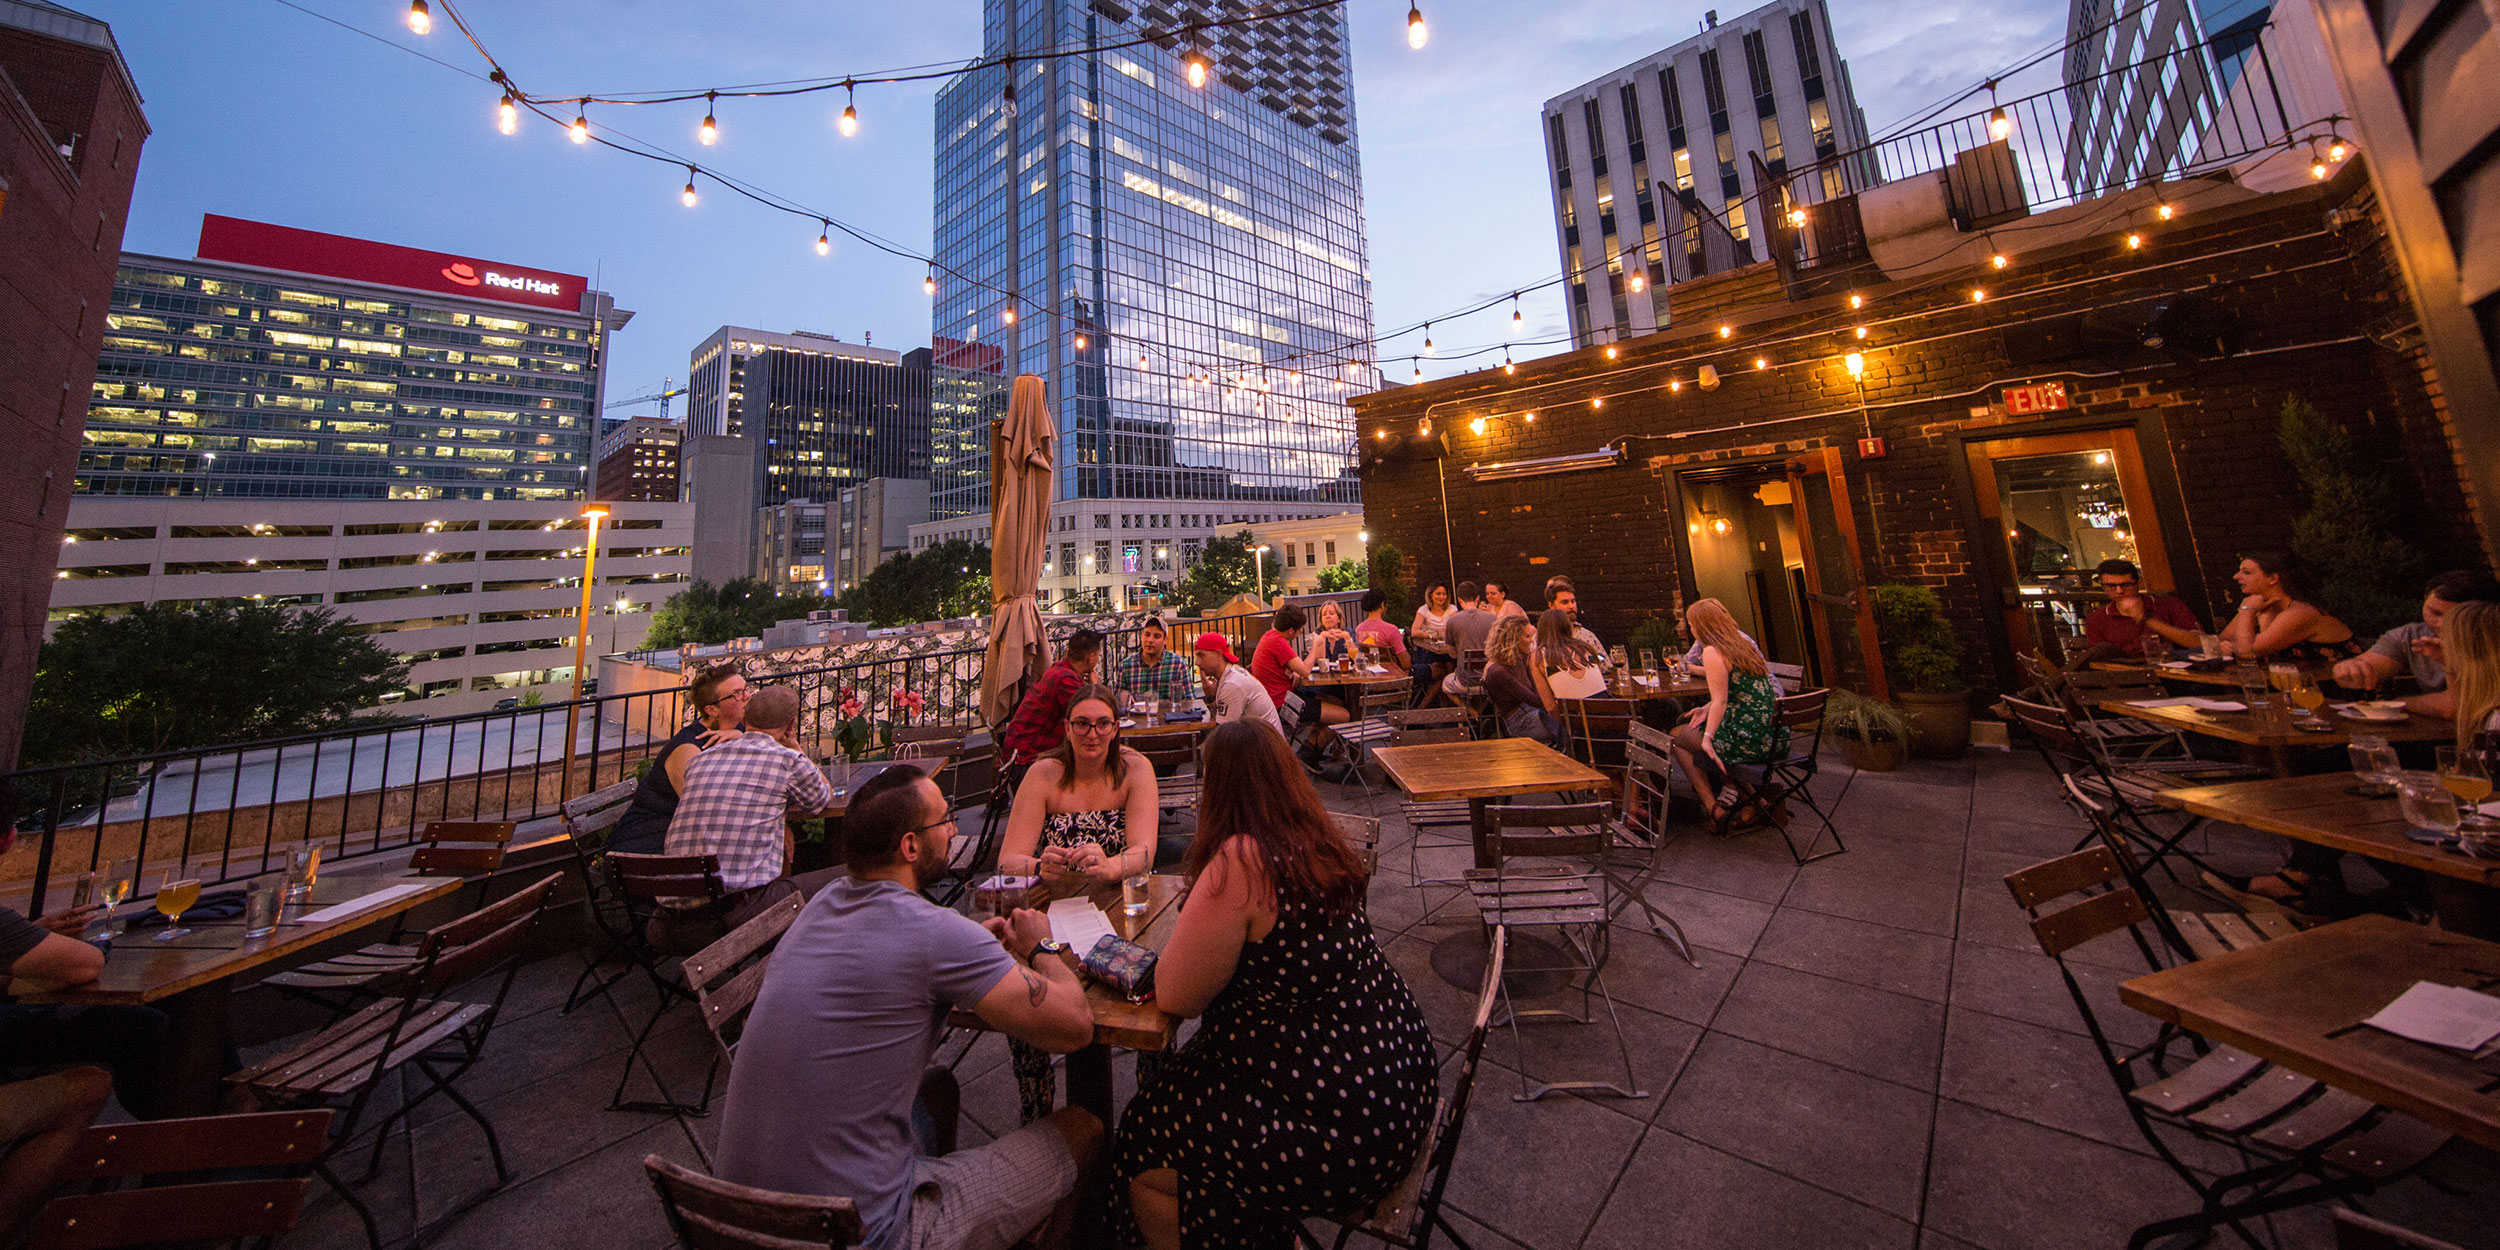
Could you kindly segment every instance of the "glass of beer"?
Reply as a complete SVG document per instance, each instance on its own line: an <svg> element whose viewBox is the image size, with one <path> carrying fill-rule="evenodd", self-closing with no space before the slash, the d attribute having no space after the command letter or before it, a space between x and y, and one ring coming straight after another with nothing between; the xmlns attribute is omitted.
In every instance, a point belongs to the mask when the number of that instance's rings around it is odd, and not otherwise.
<svg viewBox="0 0 2500 1250"><path fill-rule="evenodd" d="M287 883L285 891L287 902L306 903L316 884L322 848L316 843L307 842L290 850Z"/></svg>
<svg viewBox="0 0 2500 1250"><path fill-rule="evenodd" d="M2314 718L2318 711L2327 701L2326 694L2309 672L2296 670L2294 685L2289 688L2288 694L2291 701L2299 710L2298 715L2304 719Z"/></svg>
<svg viewBox="0 0 2500 1250"><path fill-rule="evenodd" d="M165 931L157 935L154 940L165 941L189 934L191 930L180 927L181 915L196 903L201 893L201 882L196 878L183 877L181 868L169 869L155 897L155 909L167 917L169 922Z"/></svg>
<svg viewBox="0 0 2500 1250"><path fill-rule="evenodd" d="M2436 749L2436 770L2442 787L2458 798L2462 812L2461 822L2464 827L2483 829L2493 827L2492 822L2481 814L2478 805L2491 796L2493 785L2488 766L2479 755L2471 751L2459 751L2455 746L2441 746Z"/></svg>

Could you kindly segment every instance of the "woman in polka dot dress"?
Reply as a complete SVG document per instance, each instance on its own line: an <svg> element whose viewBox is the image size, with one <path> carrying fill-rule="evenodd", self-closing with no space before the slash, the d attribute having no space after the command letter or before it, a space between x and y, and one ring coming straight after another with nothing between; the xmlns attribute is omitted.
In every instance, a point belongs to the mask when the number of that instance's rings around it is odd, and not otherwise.
<svg viewBox="0 0 2500 1250"><path fill-rule="evenodd" d="M1347 1215L1375 1204L1393 1188L1418 1153L1436 1102L1435 1055L1427 1026L1408 989L1377 947L1362 905L1368 874L1359 852L1344 840L1282 738L1261 723L1241 722L1216 728L1205 747L1199 829L1185 867L1193 883L1156 970L1156 1000L1167 1013L1203 1017L1196 1033L1131 1102L1121 1127L1117 1157L1139 1226L1153 1249L1289 1246L1294 1224L1306 1217Z"/></svg>

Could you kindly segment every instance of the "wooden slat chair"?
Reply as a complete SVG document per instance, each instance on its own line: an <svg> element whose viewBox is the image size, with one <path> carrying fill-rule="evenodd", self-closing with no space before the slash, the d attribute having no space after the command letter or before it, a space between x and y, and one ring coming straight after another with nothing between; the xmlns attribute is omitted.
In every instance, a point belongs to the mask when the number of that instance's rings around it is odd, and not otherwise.
<svg viewBox="0 0 2500 1250"><path fill-rule="evenodd" d="M1775 701L1775 720L1789 732L1787 753L1764 765L1736 765L1726 770L1727 783L1737 790L1737 801L1724 807L1712 826L1712 834L1723 837L1744 831L1737 818L1749 811L1760 814L1757 823L1776 829L1799 866L1848 850L1833 817L1838 800L1828 810L1810 789L1819 769L1819 744L1829 690L1819 689L1780 696ZM1814 818L1813 830L1801 848L1795 835L1792 802L1805 809ZM1815 851L1827 833L1833 845L1829 850Z"/></svg>
<svg viewBox="0 0 2500 1250"><path fill-rule="evenodd" d="M631 966L601 979L598 969L625 952L626 932L631 923L630 911L615 893L603 863L612 834L630 807L640 779L628 778L596 791L567 800L561 807L561 818L582 889L585 916L601 940L596 952L585 951L585 967L569 991L560 1013L567 1014L592 998L605 995L618 983L633 975Z"/></svg>
<svg viewBox="0 0 2500 1250"><path fill-rule="evenodd" d="M715 943L681 962L683 978L694 994L698 1010L720 1050L720 1062L733 1062L735 1047L760 988L772 950L802 910L804 901L795 891L783 897Z"/></svg>
<svg viewBox="0 0 2500 1250"><path fill-rule="evenodd" d="M327 1146L333 1111L315 1109L116 1124L88 1129L55 1173L55 1183L85 1190L50 1201L29 1225L29 1245L38 1250L102 1250L111 1247L273 1238L294 1228L313 1165ZM268 1169L276 1175L246 1180L215 1180L239 1168Z"/></svg>
<svg viewBox="0 0 2500 1250"><path fill-rule="evenodd" d="M1693 967L1699 965L1678 922L1646 896L1645 885L1662 877L1665 851L1675 838L1668 819L1671 782L1676 770L1668 750L1668 735L1650 726L1635 722L1628 729L1622 806L1606 826L1609 837L1607 854L1597 862L1614 879L1616 893L1612 909L1617 916L1637 905L1647 917L1652 930Z"/></svg>
<svg viewBox="0 0 2500 1250"><path fill-rule="evenodd" d="M386 941L266 977L262 982L286 996L315 1004L329 1011L335 1020L373 1001L417 966L420 957L417 945L406 940L404 913ZM513 822L431 822L422 830L408 865L418 876L459 876L475 878L481 906L493 873L500 867L516 826Z"/></svg>
<svg viewBox="0 0 2500 1250"><path fill-rule="evenodd" d="M1334 1245L1340 1250L1358 1233L1402 1250L1428 1250L1435 1230L1463 1248L1467 1243L1441 1208L1462 1141L1483 1052L1502 993L1508 941L1507 930L1497 927L1490 934L1486 970L1467 1040L1452 1057L1460 1064L1451 1091L1439 1097L1425 1140L1410 1167L1390 1193L1369 1210L1332 1220L1339 1229ZM1296 1239L1316 1247L1316 1238L1297 1224Z"/></svg>
<svg viewBox="0 0 2500 1250"><path fill-rule="evenodd" d="M1339 831L1363 858L1367 875L1376 871L1381 822L1377 818L1343 813L1330 812Z"/></svg>
<svg viewBox="0 0 2500 1250"><path fill-rule="evenodd" d="M863 1242L864 1228L853 1199L785 1193L732 1184L683 1167L654 1153L642 1161L679 1245L688 1250L844 1250Z"/></svg>
<svg viewBox="0 0 2500 1250"><path fill-rule="evenodd" d="M358 1213L373 1250L380 1250L382 1237L369 1209L331 1169L328 1161L359 1133L361 1117L391 1073L416 1074L425 1083L378 1124L365 1179L377 1174L391 1127L440 1092L485 1133L500 1189L510 1178L492 1122L455 1087L455 1081L479 1060L521 961L524 945L562 873L552 873L517 893L425 933L421 965L409 975L404 996L384 999L332 1025L289 1050L226 1078L268 1105L292 1109L326 1107L341 1111L330 1145L312 1167ZM483 1003L451 999L448 992L496 977L492 994Z"/></svg>
<svg viewBox="0 0 2500 1250"><path fill-rule="evenodd" d="M890 755L894 759L916 761L935 781L952 802L958 780L956 761L966 753L969 730L960 725L900 726L893 731Z"/></svg>
<svg viewBox="0 0 2500 1250"><path fill-rule="evenodd" d="M2167 1237L2229 1226L2256 1245L2241 1221L2308 1204L2362 1196L2408 1173L2448 1142L2448 1134L2240 1051L2165 1023L2147 1045L2122 1051L2101 1025L2096 1006L2066 959L2070 950L2125 930L2149 972L2171 965L2142 929L2154 915L2110 847L2095 845L2007 875L2004 883L2028 916L2036 942L2057 964L2068 992L2143 1138L2201 1200L2198 1212L2138 1227L2129 1244L2139 1249ZM2238 1151L2248 1168L2209 1180L2177 1155L2170 1135L2194 1137Z"/></svg>
<svg viewBox="0 0 2500 1250"><path fill-rule="evenodd" d="M1765 660L1768 673L1778 684L1780 691L1785 694L1795 694L1805 690L1805 671L1804 666Z"/></svg>
<svg viewBox="0 0 2500 1250"><path fill-rule="evenodd" d="M1405 800L1399 810L1411 829L1409 876L1420 884L1420 851L1424 849L1473 848L1472 832L1456 838L1426 839L1426 831L1447 829L1472 830L1472 819L1467 799L1423 801ZM1389 740L1392 747L1468 741L1473 739L1473 729L1463 709L1426 709L1409 713Z"/></svg>
<svg viewBox="0 0 2500 1250"><path fill-rule="evenodd" d="M1169 737L1159 736L1135 740L1129 744L1155 769L1158 807L1162 811L1194 810L1200 800L1200 778L1197 771L1198 750L1192 737Z"/></svg>
<svg viewBox="0 0 2500 1250"><path fill-rule="evenodd" d="M2112 770L2097 745L2075 722L2065 707L2007 697L2000 702L2033 743L2044 761L2062 779L2071 779L2077 793L2089 796L2105 809L2135 851L2137 860L2148 870L2158 867L2175 881L2178 877L2166 861L2175 854L2202 870L2211 867L2182 844L2203 823L2201 818L2163 808L2154 796L2163 790L2196 783L2167 775ZM2077 843L2079 848L2096 836L2088 831Z"/></svg>
<svg viewBox="0 0 2500 1250"><path fill-rule="evenodd" d="M1443 678L1436 693L1438 698L1446 700L1449 705L1467 710L1475 717L1481 718L1490 704L1484 690L1482 675L1486 664L1484 647L1461 648L1456 654L1457 663L1453 670Z"/></svg>
<svg viewBox="0 0 2500 1250"><path fill-rule="evenodd" d="M1628 1038L1601 973L1610 953L1615 884L1600 864L1609 844L1610 803L1515 804L1494 808L1490 844L1495 867L1469 870L1464 876L1484 924L1517 932L1550 929L1567 957L1561 964L1537 967L1513 965L1514 973L1560 973L1578 978L1582 1002L1578 1015L1556 1008L1519 1010L1504 987L1504 1006L1520 1056L1521 1101L1532 1101L1563 1090L1594 1096L1645 1098L1632 1067ZM1624 1063L1622 1083L1580 1080L1536 1082L1527 1071L1527 1052L1518 1027L1523 1018L1593 1025L1592 994L1605 1004ZM1562 860L1581 860L1591 867L1575 867Z"/></svg>
<svg viewBox="0 0 2500 1250"><path fill-rule="evenodd" d="M2464 1250L2463 1246L2403 1228L2346 1207L2334 1209L2336 1250Z"/></svg>
<svg viewBox="0 0 2500 1250"><path fill-rule="evenodd" d="M1370 751L1377 746L1390 745L1400 726L1400 718L1408 711L1409 690L1392 685L1362 686L1354 718L1334 727L1334 731L1354 754L1355 776L1368 795L1372 789L1365 768L1371 764Z"/></svg>
<svg viewBox="0 0 2500 1250"><path fill-rule="evenodd" d="M1637 720L1637 705L1633 700L1608 696L1581 699L1559 700L1562 721L1570 737L1568 754L1593 768L1620 778L1623 771L1629 729Z"/></svg>
<svg viewBox="0 0 2500 1250"><path fill-rule="evenodd" d="M2185 959L2200 959L2287 936L2300 929L2287 913L2263 911L2206 911L2154 907L2152 920L2176 955ZM2112 851L2128 880L2151 905L2159 898L2143 875L2127 838L2107 806L2087 795L2071 776L2061 779L2067 802L2088 817L2101 845Z"/></svg>
<svg viewBox="0 0 2500 1250"><path fill-rule="evenodd" d="M648 1039L665 1013L678 1002L695 1002L695 995L682 976L682 960L656 948L649 932L664 900L702 900L690 911L719 923L726 937L724 896L727 892L714 855L646 855L617 852L604 857L613 890L629 909L623 950L655 990L655 1004L626 1058L610 1103L610 1110L635 1110L699 1116L708 1114L709 1080L699 1103L683 1103L663 1091L661 1099L627 1101L623 1095Z"/></svg>
<svg viewBox="0 0 2500 1250"><path fill-rule="evenodd" d="M2170 698L2169 690L2148 670L2098 670L2086 667L2065 672L2053 687L2079 728L2099 743L2116 763L2193 756L2183 732L2134 718L2101 712L2099 703Z"/></svg>

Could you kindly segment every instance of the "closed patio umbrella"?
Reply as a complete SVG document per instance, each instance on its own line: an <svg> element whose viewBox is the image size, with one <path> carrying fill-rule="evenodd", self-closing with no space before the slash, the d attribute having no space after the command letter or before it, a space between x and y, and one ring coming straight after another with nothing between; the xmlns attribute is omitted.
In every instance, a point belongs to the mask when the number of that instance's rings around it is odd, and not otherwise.
<svg viewBox="0 0 2500 1250"><path fill-rule="evenodd" d="M991 458L992 523L992 582L995 604L985 660L981 706L988 724L1002 726L1012 716L1023 682L1042 673L1052 659L1035 598L1053 492L1055 426L1044 402L1044 383L1037 375L1021 374L1015 379L1007 414L993 434Z"/></svg>

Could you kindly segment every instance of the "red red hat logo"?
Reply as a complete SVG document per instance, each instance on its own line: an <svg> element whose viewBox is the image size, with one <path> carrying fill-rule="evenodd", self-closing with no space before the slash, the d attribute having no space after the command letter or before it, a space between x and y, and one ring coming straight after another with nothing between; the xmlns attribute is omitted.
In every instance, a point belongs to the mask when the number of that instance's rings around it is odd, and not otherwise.
<svg viewBox="0 0 2500 1250"><path fill-rule="evenodd" d="M442 275L453 283L465 286L478 286L481 282L474 269L467 263L456 262L441 271Z"/></svg>

